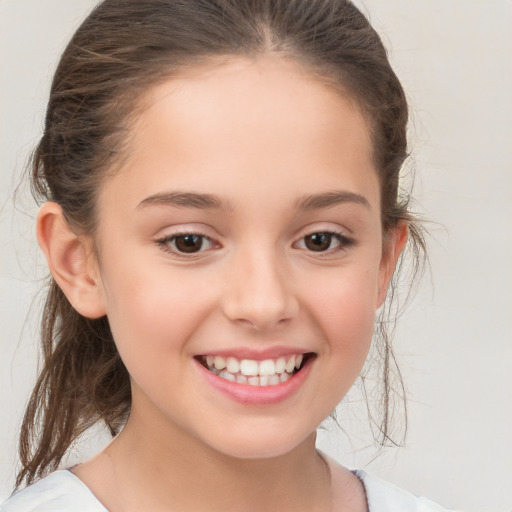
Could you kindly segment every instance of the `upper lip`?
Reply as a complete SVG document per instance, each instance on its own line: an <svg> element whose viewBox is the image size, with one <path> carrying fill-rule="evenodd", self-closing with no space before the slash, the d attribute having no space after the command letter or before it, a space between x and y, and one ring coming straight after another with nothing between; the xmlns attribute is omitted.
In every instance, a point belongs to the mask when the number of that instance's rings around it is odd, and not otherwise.
<svg viewBox="0 0 512 512"><path fill-rule="evenodd" d="M258 348L259 349L241 347L228 349L210 350L196 354L196 357L211 355L209 356L232 357L240 360L245 359L260 361L268 359L278 359L276 358L300 354L304 354L314 352L311 350L297 347L283 346L272 346L274 347Z"/></svg>

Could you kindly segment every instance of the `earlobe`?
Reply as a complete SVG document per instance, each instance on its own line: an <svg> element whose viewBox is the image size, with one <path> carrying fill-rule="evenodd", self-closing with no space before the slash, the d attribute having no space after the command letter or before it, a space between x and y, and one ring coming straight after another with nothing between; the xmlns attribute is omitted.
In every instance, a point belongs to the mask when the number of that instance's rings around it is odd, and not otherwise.
<svg viewBox="0 0 512 512"><path fill-rule="evenodd" d="M396 227L392 229L385 235L386 239L382 257L379 270L379 277L377 303L377 308L381 306L384 302L387 294L387 290L393 275L398 260L407 242L408 236L408 226L406 222L400 222Z"/></svg>
<svg viewBox="0 0 512 512"><path fill-rule="evenodd" d="M103 297L100 275L96 261L91 249L85 240L74 233L65 219L61 207L53 202L47 202L41 207L37 219L37 236L38 242L45 256L52 275L74 308L82 315L89 318L98 318L106 314Z"/></svg>

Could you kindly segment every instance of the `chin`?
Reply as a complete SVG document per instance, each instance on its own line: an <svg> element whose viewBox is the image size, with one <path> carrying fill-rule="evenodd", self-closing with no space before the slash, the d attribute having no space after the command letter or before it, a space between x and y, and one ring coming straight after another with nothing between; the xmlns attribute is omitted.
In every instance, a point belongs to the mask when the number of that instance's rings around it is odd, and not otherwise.
<svg viewBox="0 0 512 512"><path fill-rule="evenodd" d="M252 429L243 433L231 432L228 439L212 439L206 442L214 449L228 456L239 459L264 459L277 458L293 451L300 445L306 442L310 442L311 446L315 446L316 429L310 432L294 435L284 427L277 432L267 432L257 431Z"/></svg>

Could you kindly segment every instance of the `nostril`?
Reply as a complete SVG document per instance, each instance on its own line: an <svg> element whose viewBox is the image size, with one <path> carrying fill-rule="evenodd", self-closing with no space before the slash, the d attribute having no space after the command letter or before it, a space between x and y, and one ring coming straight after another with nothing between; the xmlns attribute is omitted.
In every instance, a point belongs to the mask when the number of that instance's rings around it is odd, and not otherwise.
<svg viewBox="0 0 512 512"><path fill-rule="evenodd" d="M289 317L285 318L277 318L279 319L272 318L260 319L262 320L244 318L234 319L235 323L242 327L245 327L260 332L264 332L287 324L293 319Z"/></svg>

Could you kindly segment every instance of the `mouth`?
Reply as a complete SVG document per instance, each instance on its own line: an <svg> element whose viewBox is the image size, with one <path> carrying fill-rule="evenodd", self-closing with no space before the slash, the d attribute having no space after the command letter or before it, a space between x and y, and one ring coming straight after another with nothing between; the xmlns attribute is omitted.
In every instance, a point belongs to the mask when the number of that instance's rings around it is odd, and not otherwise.
<svg viewBox="0 0 512 512"><path fill-rule="evenodd" d="M273 359L258 360L248 359L240 359L233 357L226 357L215 355L204 355L196 356L197 361L210 372L224 380L234 383L251 386L264 387L275 386L285 382L298 373L302 371L315 356L313 352L302 354L291 354Z"/></svg>

